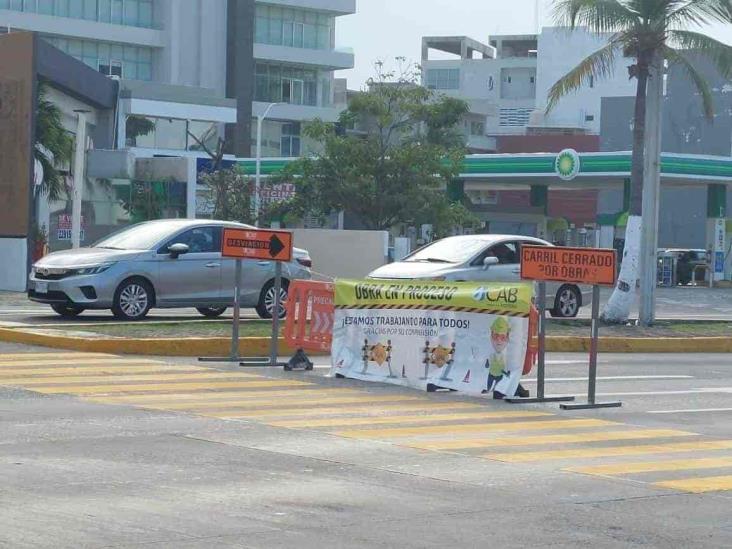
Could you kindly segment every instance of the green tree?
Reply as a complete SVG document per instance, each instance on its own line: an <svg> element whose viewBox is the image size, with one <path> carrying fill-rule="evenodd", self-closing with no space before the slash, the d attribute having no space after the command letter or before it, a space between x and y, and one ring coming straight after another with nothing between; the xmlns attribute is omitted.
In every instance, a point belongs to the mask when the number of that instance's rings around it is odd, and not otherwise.
<svg viewBox="0 0 732 549"><path fill-rule="evenodd" d="M66 191L64 180L58 168L62 166L70 164L74 145L72 136L63 127L61 119L62 115L60 109L47 98L47 89L45 84L41 83L39 87L36 117L36 141L34 149L34 158L40 165L43 171L43 176L40 188L40 193L47 196L49 200L59 200L65 195Z"/></svg>
<svg viewBox="0 0 732 549"><path fill-rule="evenodd" d="M638 275L646 136L645 125L647 108L658 109L661 105L647 104L648 79L654 74L653 67L662 67L667 63L681 65L695 85L701 97L705 115L711 119L713 115L712 95L707 82L696 69L688 53L709 58L726 78L732 75L732 47L703 34L687 29L715 22L732 23L732 0L554 0L554 17L557 24L574 29L584 27L595 33L607 36L607 44L586 58L553 85L549 93L547 111L551 111L564 96L575 91L592 80L605 78L612 74L618 58L628 58L634 60L629 69L629 77L637 80L634 116L630 209L622 267L617 286L603 314L604 319L613 322L626 321L634 298Z"/></svg>
<svg viewBox="0 0 732 549"><path fill-rule="evenodd" d="M440 95L419 85L419 68L410 65L398 73L384 72L382 64L377 64L377 76L370 81L368 90L356 95L342 114L337 125L316 121L304 127L304 134L318 144L319 153L292 162L279 177L271 179L270 183L286 180L295 182L297 195L283 208L299 216L311 215L323 217L334 212L346 211L355 215L368 229L387 230L399 224L432 223L437 232L444 231L447 224L460 224L471 219L467 209L459 205L451 206L445 191L447 184L458 175L465 153L464 140L460 127L462 117L469 110L466 102Z"/></svg>

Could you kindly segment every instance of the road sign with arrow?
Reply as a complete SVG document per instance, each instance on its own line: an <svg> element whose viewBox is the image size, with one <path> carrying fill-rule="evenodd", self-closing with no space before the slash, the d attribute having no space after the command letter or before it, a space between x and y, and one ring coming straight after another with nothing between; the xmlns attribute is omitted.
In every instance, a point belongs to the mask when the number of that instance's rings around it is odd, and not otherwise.
<svg viewBox="0 0 732 549"><path fill-rule="evenodd" d="M240 259L251 259L289 262L292 258L292 234L285 231L276 231L255 229L251 230L231 228L224 228L222 242L222 256Z"/></svg>

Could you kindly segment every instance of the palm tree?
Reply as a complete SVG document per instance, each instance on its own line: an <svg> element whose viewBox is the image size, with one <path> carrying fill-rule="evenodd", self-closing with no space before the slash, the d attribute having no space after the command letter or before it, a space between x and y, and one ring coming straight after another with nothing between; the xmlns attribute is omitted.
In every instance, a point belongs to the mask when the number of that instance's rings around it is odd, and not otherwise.
<svg viewBox="0 0 732 549"><path fill-rule="evenodd" d="M705 79L696 69L688 53L709 58L726 78L732 75L732 47L703 34L687 29L717 22L732 23L732 0L554 0L554 17L557 24L574 29L584 27L593 32L607 37L607 44L586 58L553 85L548 96L547 112L551 111L563 96L575 91L592 80L606 78L613 73L615 64L619 57L632 59L634 63L628 69L630 78L636 78L637 84L634 116L630 208L622 266L617 285L603 313L604 319L611 322L622 322L627 320L634 298L638 275L646 137L645 126L647 108L660 109L660 104L647 105L648 78L659 77L665 62L681 66L695 85L702 100L704 115L711 120L713 116L713 104L711 91Z"/></svg>
<svg viewBox="0 0 732 549"><path fill-rule="evenodd" d="M47 89L42 83L39 87L36 117L36 141L34 149L35 160L39 163L42 169L43 177L40 186L40 194L46 195L49 200L60 200L64 195L66 190L63 178L59 171L58 167L70 163L73 153L73 138L64 128L61 119L62 115L60 109L52 102L47 99Z"/></svg>

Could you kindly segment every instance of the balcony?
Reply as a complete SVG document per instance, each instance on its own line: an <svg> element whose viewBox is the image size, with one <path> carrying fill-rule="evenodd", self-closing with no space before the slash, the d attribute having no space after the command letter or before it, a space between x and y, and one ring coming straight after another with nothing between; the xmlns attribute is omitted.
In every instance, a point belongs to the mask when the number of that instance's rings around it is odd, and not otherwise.
<svg viewBox="0 0 732 549"><path fill-rule="evenodd" d="M356 13L356 0L266 0L267 4L296 8L331 12L336 15L347 15Z"/></svg>
<svg viewBox="0 0 732 549"><path fill-rule="evenodd" d="M264 44L254 44L254 57L256 60L277 62L303 66L310 66L327 70L337 70L350 69L354 67L354 55L352 51L340 50L323 50L299 48Z"/></svg>

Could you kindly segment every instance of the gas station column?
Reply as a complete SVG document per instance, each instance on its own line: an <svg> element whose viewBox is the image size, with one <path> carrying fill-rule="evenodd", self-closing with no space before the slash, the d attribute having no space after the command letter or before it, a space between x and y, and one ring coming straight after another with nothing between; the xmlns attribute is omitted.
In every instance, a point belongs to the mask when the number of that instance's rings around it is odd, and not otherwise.
<svg viewBox="0 0 732 549"><path fill-rule="evenodd" d="M727 225L726 221L727 211L727 190L725 185L717 184L710 184L707 188L707 237L706 250L711 251L710 266L712 272L713 280L717 282L725 279L725 261L727 253Z"/></svg>
<svg viewBox="0 0 732 549"><path fill-rule="evenodd" d="M542 208L542 215L541 220L537 225L537 238L547 239L548 233L547 220L548 222L548 187L544 185L532 185L530 189L530 206L534 208Z"/></svg>

